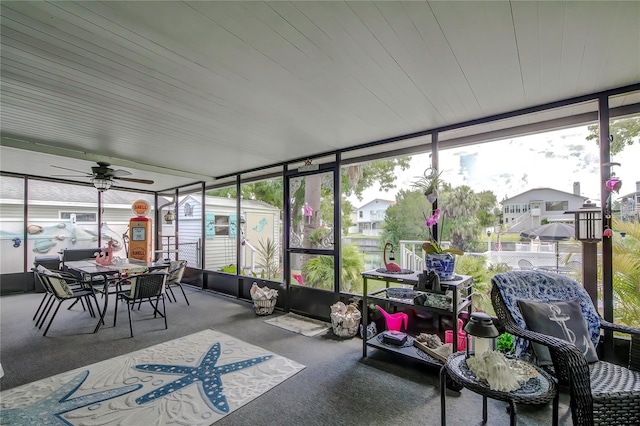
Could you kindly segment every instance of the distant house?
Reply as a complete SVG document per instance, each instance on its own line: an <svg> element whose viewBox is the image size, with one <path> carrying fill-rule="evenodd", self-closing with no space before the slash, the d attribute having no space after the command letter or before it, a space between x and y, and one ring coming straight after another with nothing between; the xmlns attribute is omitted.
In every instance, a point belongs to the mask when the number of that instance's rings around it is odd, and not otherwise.
<svg viewBox="0 0 640 426"><path fill-rule="evenodd" d="M382 233L382 228L386 215L387 208L395 203L395 201L380 199L375 199L358 208L356 212L355 222L357 226L357 233L358 233L368 236L378 236Z"/></svg>
<svg viewBox="0 0 640 426"><path fill-rule="evenodd" d="M621 220L625 221L636 222L640 221L640 181L636 181L636 187L635 192L625 194L620 197L620 216Z"/></svg>
<svg viewBox="0 0 640 426"><path fill-rule="evenodd" d="M205 196L205 242L201 238L201 227L202 209L200 197L195 197L188 195L179 200L177 216L180 230L179 235L179 240L181 247L181 258L187 260L189 264L200 266L199 257L200 250L204 247L206 268L214 270L236 263L236 243L237 233L240 232L242 241L241 260L242 268L254 271L261 259L257 253L261 246L266 245L267 239L277 244L278 251L281 243L280 230L280 209L266 203L255 200L242 200L241 207L241 216L239 222L236 213L236 199L230 198L209 196ZM163 244L170 245L171 243L164 240Z"/></svg>
<svg viewBox="0 0 640 426"><path fill-rule="evenodd" d="M579 209L588 197L579 195L579 185L575 185L574 188L575 193L570 193L550 188L538 188L529 190L510 198L504 199L502 202L503 224L506 232L512 233L516 233L539 226L545 222L573 222L574 214L565 214L566 211Z"/></svg>

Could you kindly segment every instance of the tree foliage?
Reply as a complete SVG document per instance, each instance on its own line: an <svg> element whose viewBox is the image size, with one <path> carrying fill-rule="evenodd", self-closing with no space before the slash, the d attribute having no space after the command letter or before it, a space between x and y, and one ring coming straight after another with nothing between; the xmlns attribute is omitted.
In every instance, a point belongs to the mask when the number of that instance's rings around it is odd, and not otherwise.
<svg viewBox="0 0 640 426"><path fill-rule="evenodd" d="M613 290L616 309L614 311L615 321L633 327L640 327L640 222L623 221L615 219L612 226L617 231L626 233L625 238L614 238L613 251Z"/></svg>
<svg viewBox="0 0 640 426"><path fill-rule="evenodd" d="M341 183L343 193L346 197L354 195L362 202L362 194L364 190L372 187L377 183L380 192L387 192L395 187L396 173L396 167L405 170L409 168L411 157L409 156L397 157L399 158L372 161L368 163L351 165L343 167L341 175L342 179Z"/></svg>
<svg viewBox="0 0 640 426"><path fill-rule="evenodd" d="M441 210L441 217L439 223L439 241L449 241L452 247L464 251L469 249L483 232L484 228L493 224L494 219L492 211L495 206L496 196L488 190L478 195L470 187L465 185L454 188L445 183L440 186L440 194L438 200L438 206ZM396 247L400 240L426 241L431 238L424 219L431 214L433 206L427 201L421 189L400 190L396 197L396 203L387 209L380 244L391 242Z"/></svg>
<svg viewBox="0 0 640 426"><path fill-rule="evenodd" d="M615 155L621 152L627 146L633 145L639 139L637 139L640 134L640 117L632 117L612 121L609 126L611 135L613 136L613 140L610 144L610 154ZM600 142L599 129L599 124L595 124L588 126L589 135L585 138L589 141L595 141L598 146Z"/></svg>

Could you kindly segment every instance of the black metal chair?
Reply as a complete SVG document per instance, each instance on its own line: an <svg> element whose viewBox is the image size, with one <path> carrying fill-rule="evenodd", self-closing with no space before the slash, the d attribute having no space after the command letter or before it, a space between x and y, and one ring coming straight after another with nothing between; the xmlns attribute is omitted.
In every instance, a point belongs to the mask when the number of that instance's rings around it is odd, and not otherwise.
<svg viewBox="0 0 640 426"><path fill-rule="evenodd" d="M187 305L190 305L185 292L181 284L181 280L186 269L187 264L187 260L179 260L177 261L172 261L169 268L169 275L167 279L166 285L169 292L167 296L170 302L172 302L171 297L173 297L173 302L178 302L173 292L172 287L175 286L179 287L182 292L185 299Z"/></svg>
<svg viewBox="0 0 640 426"><path fill-rule="evenodd" d="M132 306L137 302L141 303L144 300L148 299L154 309L154 319L159 314L164 318L165 328L168 329L165 302L165 285L168 274L164 272L156 272L152 273L140 274L122 280L115 284L118 289L122 283L131 286L126 290L122 290L116 293L114 321L114 327L116 324L119 300L125 301L127 305L131 337L133 337L133 333L131 313ZM158 310L160 299L162 302L162 314Z"/></svg>
<svg viewBox="0 0 640 426"><path fill-rule="evenodd" d="M79 282L72 277L63 275L50 271L36 271L34 273L39 281L43 286L46 292L36 312L39 316L36 324L41 329L57 299L58 304L55 310L51 316L43 335L46 336L51 325L58 312L61 305L64 301L71 300L75 302L85 300L87 304L87 308L91 316L95 318L95 312L91 303L91 298L93 298L98 308L98 303L93 291L84 287L81 282Z"/></svg>
<svg viewBox="0 0 640 426"><path fill-rule="evenodd" d="M640 425L640 329L628 327L607 322L599 317L587 293L581 285L567 276L540 271L512 271L495 275L492 279L491 297L494 310L504 330L519 338L517 355L524 356L530 354L528 342L536 342L549 348L553 365L547 369L558 381L559 387L569 391L571 412L574 425ZM575 300L579 301L587 327L597 340L600 330L610 330L631 336L629 366L621 366L600 360L589 364L583 354L574 344L562 339L526 329L522 314L518 307L517 300L536 300L544 302Z"/></svg>

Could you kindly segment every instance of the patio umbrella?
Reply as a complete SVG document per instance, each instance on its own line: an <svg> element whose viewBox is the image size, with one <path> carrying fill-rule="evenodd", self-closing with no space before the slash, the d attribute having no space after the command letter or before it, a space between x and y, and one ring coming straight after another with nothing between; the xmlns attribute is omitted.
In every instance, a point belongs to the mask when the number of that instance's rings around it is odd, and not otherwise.
<svg viewBox="0 0 640 426"><path fill-rule="evenodd" d="M529 239L535 239L537 238L541 241L554 241L556 242L573 238L575 234L575 229L573 225L562 223L549 223L520 233L520 236ZM559 265L559 250L558 243L556 243L556 270Z"/></svg>

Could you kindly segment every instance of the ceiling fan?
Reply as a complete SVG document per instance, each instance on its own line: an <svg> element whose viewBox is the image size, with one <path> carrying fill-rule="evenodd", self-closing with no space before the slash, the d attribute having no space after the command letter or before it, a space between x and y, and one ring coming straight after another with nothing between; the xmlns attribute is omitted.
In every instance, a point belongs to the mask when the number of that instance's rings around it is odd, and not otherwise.
<svg viewBox="0 0 640 426"><path fill-rule="evenodd" d="M52 165L51 167L81 173L90 179L98 191L102 192L107 190L113 185L114 180L118 180L146 184L154 184L153 180L140 179L127 177L133 174L127 170L110 168L110 163L104 162L97 162L98 165L91 167L91 173L84 172L59 166ZM77 175L51 175L58 177L81 177Z"/></svg>

